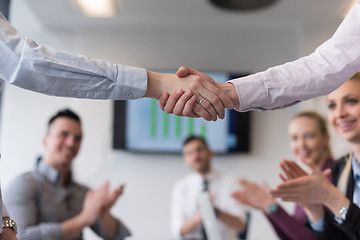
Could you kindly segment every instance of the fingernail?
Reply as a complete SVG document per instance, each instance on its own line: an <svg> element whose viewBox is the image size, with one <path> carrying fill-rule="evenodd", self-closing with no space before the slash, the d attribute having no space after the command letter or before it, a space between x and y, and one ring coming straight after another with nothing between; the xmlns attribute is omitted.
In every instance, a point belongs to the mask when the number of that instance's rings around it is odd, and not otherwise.
<svg viewBox="0 0 360 240"><path fill-rule="evenodd" d="M192 91L191 90L187 90L185 94L188 96L191 96L192 95Z"/></svg>
<svg viewBox="0 0 360 240"><path fill-rule="evenodd" d="M229 105L228 103L228 108L230 109L234 109L234 105L230 103Z"/></svg>

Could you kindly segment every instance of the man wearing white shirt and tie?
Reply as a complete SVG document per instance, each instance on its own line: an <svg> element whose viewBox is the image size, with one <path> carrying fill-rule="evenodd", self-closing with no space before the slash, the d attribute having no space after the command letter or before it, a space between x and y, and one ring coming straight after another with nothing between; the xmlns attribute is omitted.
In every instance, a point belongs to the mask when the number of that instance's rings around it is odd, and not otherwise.
<svg viewBox="0 0 360 240"><path fill-rule="evenodd" d="M204 230L202 215L200 212L199 197L202 192L207 191L210 193L214 209L217 219L217 225L222 239L231 240L238 239L237 234L245 228L246 217L242 206L232 199L231 194L238 186L235 178L215 170L211 166L211 159L213 155L203 138L191 136L185 140L183 148L183 158L185 163L195 172L181 179L175 184L172 195L171 218L171 230L174 239L192 239L205 240L209 238L206 234Z"/></svg>

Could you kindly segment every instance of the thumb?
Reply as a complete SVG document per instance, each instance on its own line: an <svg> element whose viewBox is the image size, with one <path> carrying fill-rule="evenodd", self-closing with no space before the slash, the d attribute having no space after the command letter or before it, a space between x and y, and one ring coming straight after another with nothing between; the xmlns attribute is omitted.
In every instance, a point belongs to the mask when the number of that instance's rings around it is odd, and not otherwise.
<svg viewBox="0 0 360 240"><path fill-rule="evenodd" d="M181 66L176 73L176 75L180 78L187 77L185 76L192 75L199 75L197 74L201 73L196 70L188 67Z"/></svg>
<svg viewBox="0 0 360 240"><path fill-rule="evenodd" d="M331 174L331 169L329 168L325 170L324 169L323 174L328 178L329 178Z"/></svg>

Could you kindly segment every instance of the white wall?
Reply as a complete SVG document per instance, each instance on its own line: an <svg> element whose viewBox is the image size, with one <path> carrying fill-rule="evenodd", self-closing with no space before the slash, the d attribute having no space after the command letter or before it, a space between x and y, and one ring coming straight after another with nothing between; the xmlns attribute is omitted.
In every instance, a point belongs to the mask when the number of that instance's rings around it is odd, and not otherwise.
<svg viewBox="0 0 360 240"><path fill-rule="evenodd" d="M3 97L1 128L1 177L3 188L8 187L11 180L17 175L33 168L35 159L42 151L41 139L45 132L46 122L50 116L62 107L69 107L79 113L83 121L83 128L85 135L81 151L74 164L75 177L81 182L93 187L99 186L105 179L109 179L113 185L126 182L127 186L126 192L113 209L113 213L125 221L132 230L134 240L155 240L170 239L169 222L170 194L173 183L178 179L190 171L182 164L181 156L167 155L142 155L111 150L112 126L112 102L70 99L50 97L16 88L12 86L6 86ZM308 49L325 39L318 38L313 42L307 40L303 49L302 29L300 24L285 24L280 27L273 26L248 28L241 28L234 24L224 27L226 25L211 26L201 23L181 28L172 25L127 28L123 26L111 36L99 32L81 31L72 32L44 29L22 1L13 1L12 22L21 32L41 43L48 43L61 50L67 50L130 65L142 66L154 69L175 69L181 65L195 66L200 69L235 71L259 71L273 65L295 59ZM284 157L291 158L292 155L288 148L286 128L289 119L300 108L297 106L286 110L252 113L251 150L250 154L241 154L214 157L215 168L243 177L259 181L266 180L274 187L277 183L278 161ZM250 232L250 239L277 239L264 217L259 213L254 212ZM88 232L87 239L97 239ZM117 42L116 48L109 48ZM321 35L328 37L331 33ZM291 204L285 206L291 209Z"/></svg>

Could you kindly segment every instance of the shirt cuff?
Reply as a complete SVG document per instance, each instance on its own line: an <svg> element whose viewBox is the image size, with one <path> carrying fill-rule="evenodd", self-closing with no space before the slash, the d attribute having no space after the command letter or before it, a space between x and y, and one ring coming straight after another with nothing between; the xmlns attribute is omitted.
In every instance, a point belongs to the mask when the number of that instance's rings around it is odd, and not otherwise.
<svg viewBox="0 0 360 240"><path fill-rule="evenodd" d="M321 219L316 222L313 223L310 221L309 220L311 228L316 231L320 231L319 232L323 231L324 220L324 216L322 217L321 218Z"/></svg>
<svg viewBox="0 0 360 240"><path fill-rule="evenodd" d="M238 94L239 98L239 109L235 109L242 112L244 111L257 110L266 110L262 108L262 107L267 105L268 98L268 94L264 83L261 78L260 73L228 81L234 85Z"/></svg>
<svg viewBox="0 0 360 240"><path fill-rule="evenodd" d="M140 98L144 96L147 90L148 80L147 75L147 71L146 69L128 66L122 65L118 65L118 75L116 81L115 97L113 98L116 100L131 100Z"/></svg>

